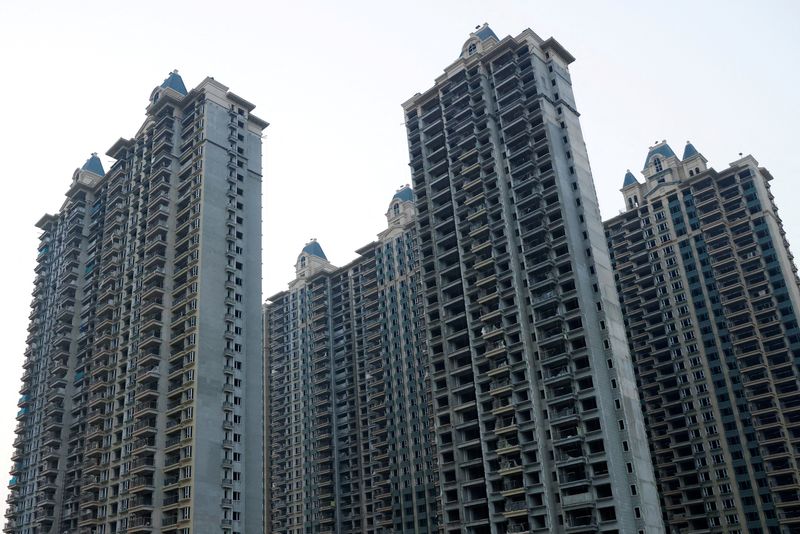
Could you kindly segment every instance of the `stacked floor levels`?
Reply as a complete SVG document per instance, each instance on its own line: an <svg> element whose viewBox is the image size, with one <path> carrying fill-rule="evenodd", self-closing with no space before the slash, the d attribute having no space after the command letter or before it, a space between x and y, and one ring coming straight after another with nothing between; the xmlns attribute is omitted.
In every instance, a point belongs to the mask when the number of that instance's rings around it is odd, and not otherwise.
<svg viewBox="0 0 800 534"><path fill-rule="evenodd" d="M107 153L116 160L106 174L96 155L75 173L62 210L39 220L41 235L12 474L5 532L17 534L73 533L182 534L263 532L263 381L260 317L261 264L260 251L261 131L267 124L249 113L254 107L209 77L189 93L176 72L151 93L146 120L133 139L120 139Z"/></svg>
<svg viewBox="0 0 800 534"><path fill-rule="evenodd" d="M378 240L359 250L360 258L339 269L330 264L316 240L308 244L297 259L297 276L288 290L271 297L265 309L265 321L269 400L269 489L270 531L275 534L428 533L437 532L436 490L425 384L427 370L414 230L414 205L410 187L397 192L388 211L389 228L380 234Z"/></svg>
<svg viewBox="0 0 800 534"><path fill-rule="evenodd" d="M484 534L534 532L659 532L663 529L645 432L596 198L567 68L573 58L556 40L544 40L530 30L500 40L485 24L468 38L458 59L446 68L433 87L404 103L412 172L417 200L421 271L431 365L433 405L443 506L442 525L446 533Z"/></svg>
<svg viewBox="0 0 800 534"><path fill-rule="evenodd" d="M651 148L644 167L645 182L640 184L630 171L622 188L627 211L604 223L624 312L666 521L670 532L781 533L800 532L800 369L800 332L797 321L800 303L796 273L769 185L772 176L749 155L718 172L706 166L706 159L689 143L680 160L665 141Z"/></svg>

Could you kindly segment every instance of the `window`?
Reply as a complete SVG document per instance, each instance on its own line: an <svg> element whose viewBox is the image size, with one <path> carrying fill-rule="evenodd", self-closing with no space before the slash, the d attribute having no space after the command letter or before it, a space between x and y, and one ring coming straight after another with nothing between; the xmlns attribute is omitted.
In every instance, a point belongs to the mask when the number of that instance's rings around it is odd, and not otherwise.
<svg viewBox="0 0 800 534"><path fill-rule="evenodd" d="M469 44L468 49L467 51L469 56L473 55L476 51L477 48L475 43L474 42Z"/></svg>
<svg viewBox="0 0 800 534"><path fill-rule="evenodd" d="M663 169L660 159L661 158L656 157L655 159L654 157L653 163L655 167L655 170L658 172L662 171Z"/></svg>

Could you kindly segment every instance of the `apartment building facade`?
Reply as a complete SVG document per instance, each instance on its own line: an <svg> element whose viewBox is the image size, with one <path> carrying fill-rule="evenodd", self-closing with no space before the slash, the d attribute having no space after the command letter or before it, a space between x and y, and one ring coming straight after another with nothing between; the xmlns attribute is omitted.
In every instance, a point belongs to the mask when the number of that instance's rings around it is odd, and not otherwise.
<svg viewBox="0 0 800 534"><path fill-rule="evenodd" d="M635 381L568 69L573 58L555 39L543 39L530 30L500 40L486 24L471 34L458 57L425 93L419 93L403 104L418 215L421 272L432 385L432 402L443 511L440 525L445 533L612 532L663 532L663 526Z"/></svg>
<svg viewBox="0 0 800 534"><path fill-rule="evenodd" d="M189 92L175 71L150 96L146 119L133 138L118 140L106 154L115 160L107 172L95 154L75 173L61 210L38 221L41 234L27 346L5 532L17 534L66 533L263 533L263 369L261 333L261 132L268 124L251 113L254 106L209 77Z"/></svg>
<svg viewBox="0 0 800 534"><path fill-rule="evenodd" d="M269 529L273 534L360 533L437 533L436 482L426 396L426 357L415 238L415 210L411 188L404 187L393 197L387 214L388 228L372 243L358 250L359 258L341 268L333 267L316 241L306 244L296 263L297 276L288 289L270 298L265 308L266 354L269 396Z"/></svg>
<svg viewBox="0 0 800 534"><path fill-rule="evenodd" d="M796 455L800 449L800 385L796 360L800 352L800 334L797 323L800 295L795 267L770 188L771 174L751 156L742 157L720 172L708 167L706 158L688 142L680 160L665 141L651 147L645 161L643 184L628 170L622 187L626 211L604 223L622 305L666 523L670 532L785 533L800 531L800 474Z"/></svg>

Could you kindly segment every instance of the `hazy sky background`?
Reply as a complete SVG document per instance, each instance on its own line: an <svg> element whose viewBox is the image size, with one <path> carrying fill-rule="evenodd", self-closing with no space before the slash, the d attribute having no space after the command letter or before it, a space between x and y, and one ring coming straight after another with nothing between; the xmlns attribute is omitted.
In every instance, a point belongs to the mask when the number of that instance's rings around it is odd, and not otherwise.
<svg viewBox="0 0 800 534"><path fill-rule="evenodd" d="M543 38L553 36L577 58L570 71L603 215L607 219L623 207L619 191L626 168L640 172L649 145L666 138L679 156L688 138L717 170L748 152L774 174L773 190L795 252L800 251L799 166L798 152L800 39L797 30L800 2L792 1L478 1L472 0L204 2L136 1L0 2L0 100L3 106L0 146L4 192L0 211L3 252L14 260L2 265L4 302L0 312L0 462L10 463L38 233L33 225L43 213L58 211L74 170L94 151L102 154L120 137L132 137L142 123L150 91L177 67L189 89L210 75L258 106L254 112L271 123L264 141L264 298L283 289L292 277L295 258L308 238L317 237L333 264L345 264L385 226L384 214L395 189L411 180L401 102L426 88L455 59L473 27L486 21L501 38L530 27ZM0 512L5 508L5 487L1 487Z"/></svg>

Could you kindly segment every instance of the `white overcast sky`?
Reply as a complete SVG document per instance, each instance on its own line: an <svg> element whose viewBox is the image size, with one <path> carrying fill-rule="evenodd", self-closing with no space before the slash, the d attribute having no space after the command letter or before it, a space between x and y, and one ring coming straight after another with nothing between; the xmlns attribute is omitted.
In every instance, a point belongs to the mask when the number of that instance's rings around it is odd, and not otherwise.
<svg viewBox="0 0 800 534"><path fill-rule="evenodd" d="M800 245L798 136L800 41L800 1L515 1L440 0L207 2L203 1L9 1L0 2L0 150L4 187L0 212L4 253L14 259L2 265L4 302L0 310L0 463L10 460L38 233L33 224L43 213L58 211L74 170L94 151L103 154L120 137L132 137L141 124L150 91L177 67L189 89L210 75L256 105L255 113L271 123L264 141L264 298L284 289L292 277L295 258L308 238L318 238L332 263L344 264L385 225L384 213L396 188L411 181L401 102L431 86L435 77L456 57L473 27L486 21L501 38L529 27L544 38L553 36L578 59L571 66L573 84L603 215L610 218L622 205L618 190L627 167L639 173L649 145L666 138L679 156L687 139L718 169L749 152L774 175L773 189L795 253ZM5 487L0 490L0 511L5 505Z"/></svg>

